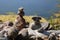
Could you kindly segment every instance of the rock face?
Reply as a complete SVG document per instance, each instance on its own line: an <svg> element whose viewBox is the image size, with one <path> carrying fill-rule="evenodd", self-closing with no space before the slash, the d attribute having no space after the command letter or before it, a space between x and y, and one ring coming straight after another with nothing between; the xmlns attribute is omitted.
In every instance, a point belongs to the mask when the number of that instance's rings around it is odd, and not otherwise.
<svg viewBox="0 0 60 40"><path fill-rule="evenodd" d="M58 33L56 34L60 33L60 30L50 30L46 32L54 33Z"/></svg>

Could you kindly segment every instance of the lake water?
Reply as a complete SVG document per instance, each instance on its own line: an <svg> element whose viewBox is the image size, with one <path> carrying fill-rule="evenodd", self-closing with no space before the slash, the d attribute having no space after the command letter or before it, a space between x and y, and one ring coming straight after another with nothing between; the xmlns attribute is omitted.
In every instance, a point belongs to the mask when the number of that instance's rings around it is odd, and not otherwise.
<svg viewBox="0 0 60 40"><path fill-rule="evenodd" d="M24 9L26 15L37 15L45 17L47 17L51 16L53 12L58 11L57 4L60 3L56 0L0 0L0 14L3 14L7 12L16 12L17 13L19 7L24 7L25 11Z"/></svg>

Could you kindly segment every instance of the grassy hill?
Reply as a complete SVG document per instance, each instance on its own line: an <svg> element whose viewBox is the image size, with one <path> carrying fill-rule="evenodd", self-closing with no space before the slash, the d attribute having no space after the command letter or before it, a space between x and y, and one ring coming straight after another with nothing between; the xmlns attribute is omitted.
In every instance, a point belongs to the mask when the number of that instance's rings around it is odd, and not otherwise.
<svg viewBox="0 0 60 40"><path fill-rule="evenodd" d="M13 21L14 23L15 18L16 20L17 15L0 15L0 20L5 21ZM24 16L24 18L26 21L27 22L32 22L34 20L30 19L34 16ZM42 17L41 23L42 22L47 22L45 18Z"/></svg>

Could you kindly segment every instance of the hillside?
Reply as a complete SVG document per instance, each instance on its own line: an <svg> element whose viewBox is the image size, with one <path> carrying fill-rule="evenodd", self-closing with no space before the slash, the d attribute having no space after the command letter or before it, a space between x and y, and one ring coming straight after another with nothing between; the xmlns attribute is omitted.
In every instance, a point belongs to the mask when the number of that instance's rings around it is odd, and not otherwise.
<svg viewBox="0 0 60 40"><path fill-rule="evenodd" d="M5 21L14 21L16 19L17 15L0 15L0 20ZM27 22L32 22L34 20L30 19L34 16L24 16L24 18L26 21ZM46 19L42 17L41 23L42 22L46 22Z"/></svg>

